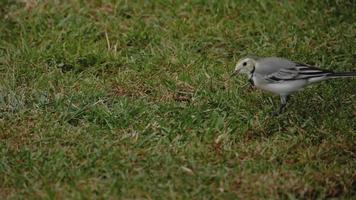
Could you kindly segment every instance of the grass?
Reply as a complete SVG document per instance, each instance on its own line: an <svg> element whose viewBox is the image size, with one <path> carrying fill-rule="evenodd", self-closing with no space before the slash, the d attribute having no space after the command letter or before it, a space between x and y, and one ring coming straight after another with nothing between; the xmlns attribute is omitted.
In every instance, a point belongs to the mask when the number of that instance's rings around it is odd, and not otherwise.
<svg viewBox="0 0 356 200"><path fill-rule="evenodd" d="M113 1L105 0L73 1L2 0L0 4L0 72L0 199L247 199L323 199L330 198L351 199L356 197L356 98L355 79L335 80L316 85L294 95L286 113L278 117L270 115L278 106L279 99L261 91L242 87L246 79L229 77L238 59L246 55L279 56L337 71L355 71L356 56L356 8L351 1L224 1L212 0L164 1Z"/></svg>

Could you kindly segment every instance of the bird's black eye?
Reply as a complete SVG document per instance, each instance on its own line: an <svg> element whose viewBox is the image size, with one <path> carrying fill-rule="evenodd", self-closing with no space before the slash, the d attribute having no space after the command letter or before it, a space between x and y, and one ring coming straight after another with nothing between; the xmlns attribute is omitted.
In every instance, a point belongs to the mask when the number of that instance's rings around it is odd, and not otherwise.
<svg viewBox="0 0 356 200"><path fill-rule="evenodd" d="M246 66L248 64L245 62L244 61L243 66Z"/></svg>

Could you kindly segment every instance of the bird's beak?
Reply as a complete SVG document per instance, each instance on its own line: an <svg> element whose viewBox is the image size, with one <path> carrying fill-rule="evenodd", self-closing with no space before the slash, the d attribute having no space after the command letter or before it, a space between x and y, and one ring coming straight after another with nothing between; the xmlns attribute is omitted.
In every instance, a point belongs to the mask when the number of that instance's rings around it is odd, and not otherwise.
<svg viewBox="0 0 356 200"><path fill-rule="evenodd" d="M240 70L235 70L230 76L231 78L239 74Z"/></svg>

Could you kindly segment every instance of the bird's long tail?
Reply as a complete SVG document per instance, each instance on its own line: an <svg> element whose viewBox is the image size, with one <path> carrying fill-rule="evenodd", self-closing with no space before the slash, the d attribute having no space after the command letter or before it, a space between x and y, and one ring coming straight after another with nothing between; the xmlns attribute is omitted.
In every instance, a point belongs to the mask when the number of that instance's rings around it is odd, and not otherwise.
<svg viewBox="0 0 356 200"><path fill-rule="evenodd" d="M335 73L328 74L327 77L334 78L350 77L354 77L356 76L356 72L333 72Z"/></svg>

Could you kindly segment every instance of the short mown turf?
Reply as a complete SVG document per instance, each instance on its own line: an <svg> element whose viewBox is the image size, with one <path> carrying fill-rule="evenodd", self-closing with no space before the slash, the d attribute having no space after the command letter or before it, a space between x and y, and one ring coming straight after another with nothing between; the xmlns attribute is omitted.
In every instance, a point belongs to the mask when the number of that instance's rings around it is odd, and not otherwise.
<svg viewBox="0 0 356 200"><path fill-rule="evenodd" d="M247 86L245 78L229 78L238 59L247 55L278 56L336 71L356 71L356 7L354 1L285 1L159 0L155 1L65 0L0 0L0 199L295 199L356 198L356 79L342 79L327 81L308 88L292 97L286 113L276 117L270 115L279 106L279 98Z"/></svg>

